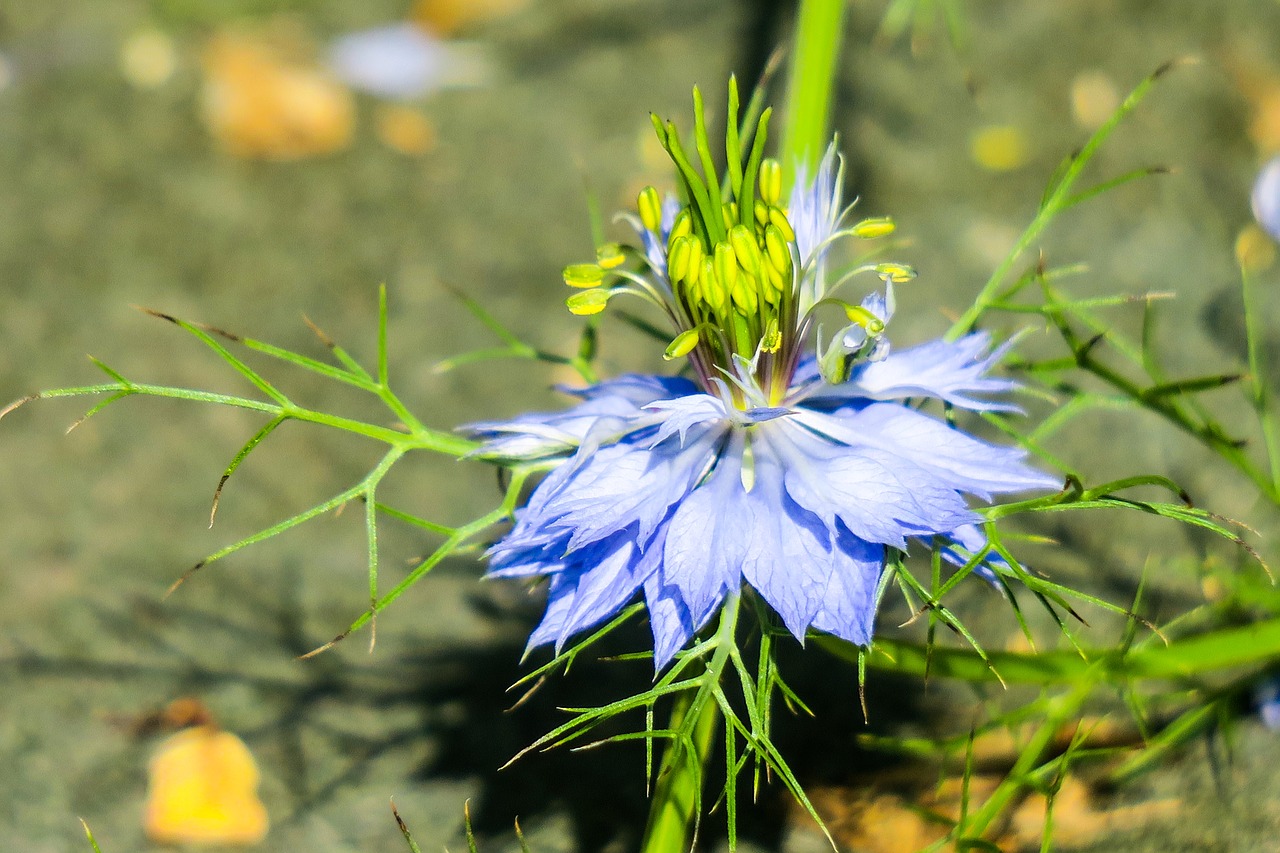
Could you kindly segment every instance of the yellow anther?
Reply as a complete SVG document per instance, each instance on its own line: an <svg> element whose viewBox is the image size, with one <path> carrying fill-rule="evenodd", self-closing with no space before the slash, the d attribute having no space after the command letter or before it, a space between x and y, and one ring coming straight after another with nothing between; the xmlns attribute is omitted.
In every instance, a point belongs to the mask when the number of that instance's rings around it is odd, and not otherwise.
<svg viewBox="0 0 1280 853"><path fill-rule="evenodd" d="M727 308L728 296L727 292L716 274L713 259L704 255L699 282L699 288L703 299L717 312L723 313Z"/></svg>
<svg viewBox="0 0 1280 853"><path fill-rule="evenodd" d="M690 253L690 245L697 241L688 234L672 238L669 248L667 266L668 277L671 282L678 282L686 277Z"/></svg>
<svg viewBox="0 0 1280 853"><path fill-rule="evenodd" d="M602 288L595 288L575 293L566 300L566 306L572 314L580 316L599 314L605 307L612 294L610 290Z"/></svg>
<svg viewBox="0 0 1280 853"><path fill-rule="evenodd" d="M688 237L688 255L681 278L691 285L696 285L702 269L703 253L703 246L702 241L692 237Z"/></svg>
<svg viewBox="0 0 1280 853"><path fill-rule="evenodd" d="M890 235L897 229L893 220L888 217L875 217L862 220L854 225L851 230L854 236L866 239L870 239Z"/></svg>
<svg viewBox="0 0 1280 853"><path fill-rule="evenodd" d="M779 272L784 273L789 272L792 264L792 260L789 245L783 236L781 230L771 223L764 230L764 241L766 250L771 266Z"/></svg>
<svg viewBox="0 0 1280 853"><path fill-rule="evenodd" d="M714 265L716 276L726 291L732 295L735 291L739 276L739 266L733 249L728 243L718 242L714 250Z"/></svg>
<svg viewBox="0 0 1280 853"><path fill-rule="evenodd" d="M758 199L753 202L753 214L756 221L759 226L763 227L769 223L769 205Z"/></svg>
<svg viewBox="0 0 1280 853"><path fill-rule="evenodd" d="M671 360L685 356L697 346L700 340L700 334L698 328L693 328L680 333L668 346L663 354L664 360Z"/></svg>
<svg viewBox="0 0 1280 853"><path fill-rule="evenodd" d="M790 274L777 270L772 264L764 266L765 275L764 281L768 283L768 301L772 304L778 304L783 293L790 289Z"/></svg>
<svg viewBox="0 0 1280 853"><path fill-rule="evenodd" d="M904 264L893 262L886 262L876 266L875 271L882 279L896 283L902 283L907 282L915 278L917 274L913 268Z"/></svg>
<svg viewBox="0 0 1280 853"><path fill-rule="evenodd" d="M660 233L662 214L662 206L661 199L656 189L652 186L647 186L639 192L637 199L637 207L643 226L651 232Z"/></svg>
<svg viewBox="0 0 1280 853"><path fill-rule="evenodd" d="M600 284L604 276L604 269L598 264L582 263L566 266L563 271L563 278L567 286L578 288L588 288L595 287Z"/></svg>
<svg viewBox="0 0 1280 853"><path fill-rule="evenodd" d="M736 225L729 231L729 240L733 248L739 264L750 274L754 276L759 274L760 266L760 254L758 245L752 232L744 225Z"/></svg>
<svg viewBox="0 0 1280 853"><path fill-rule="evenodd" d="M791 225L785 213L781 208L774 206L770 206L768 210L768 216L769 222L779 229L780 233L787 242L794 242L796 238Z"/></svg>
<svg viewBox="0 0 1280 853"><path fill-rule="evenodd" d="M722 221L726 230L730 229L737 223L737 207L735 203L730 202L721 205Z"/></svg>
<svg viewBox="0 0 1280 853"><path fill-rule="evenodd" d="M616 243L606 243L597 248L596 253L598 265L606 270L613 269L623 264L626 260L626 256L620 244Z"/></svg>
<svg viewBox="0 0 1280 853"><path fill-rule="evenodd" d="M686 207L681 209L675 218L671 232L668 238L669 243L679 237L689 235L692 230L692 216L689 209Z"/></svg>
<svg viewBox="0 0 1280 853"><path fill-rule="evenodd" d="M759 179L760 197L767 204L772 206L778 204L782 189L782 171L780 163L774 158L766 158L760 163L759 172Z"/></svg>
<svg viewBox="0 0 1280 853"><path fill-rule="evenodd" d="M742 275L737 277L730 290L734 302L745 316L750 316L756 314L758 307L758 299L754 280L748 276Z"/></svg>
<svg viewBox="0 0 1280 853"><path fill-rule="evenodd" d="M845 312L848 319L873 335L881 333L884 329L884 322L869 310L861 306L845 305Z"/></svg>

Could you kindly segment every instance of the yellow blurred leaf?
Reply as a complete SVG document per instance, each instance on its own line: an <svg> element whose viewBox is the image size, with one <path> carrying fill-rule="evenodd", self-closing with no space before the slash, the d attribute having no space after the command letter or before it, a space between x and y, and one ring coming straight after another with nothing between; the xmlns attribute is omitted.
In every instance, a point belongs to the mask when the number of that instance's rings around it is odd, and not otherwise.
<svg viewBox="0 0 1280 853"><path fill-rule="evenodd" d="M214 845L252 845L264 840L268 826L267 813L257 794L259 772L250 751L238 737L209 725L199 725L177 732L161 744L149 766L149 788L144 820L145 833L152 841L163 844Z"/></svg>
<svg viewBox="0 0 1280 853"><path fill-rule="evenodd" d="M354 121L354 104L350 91L320 70L285 59L266 42L246 35L224 34L212 38L203 57L206 76L203 107L204 117L213 135L234 155L284 160L331 153L345 148L351 140Z"/></svg>

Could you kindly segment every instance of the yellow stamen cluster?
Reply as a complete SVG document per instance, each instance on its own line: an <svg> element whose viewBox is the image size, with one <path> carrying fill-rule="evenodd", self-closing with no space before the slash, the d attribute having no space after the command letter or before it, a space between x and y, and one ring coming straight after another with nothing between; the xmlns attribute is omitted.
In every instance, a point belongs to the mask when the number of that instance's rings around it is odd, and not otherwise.
<svg viewBox="0 0 1280 853"><path fill-rule="evenodd" d="M736 202L724 203L721 210L726 238L711 244L703 229L696 228L697 222L690 206L679 211L667 240L667 276L673 291L695 321L724 329L742 328L755 340L738 342L752 345L759 340L764 351L776 351L779 344L778 315L785 298L793 290L795 234L784 210L778 205L781 193L781 168L775 159L762 161L759 174L760 197L753 202L753 224L742 224ZM648 228L650 219L656 214L656 191L648 186L637 199L642 221Z"/></svg>

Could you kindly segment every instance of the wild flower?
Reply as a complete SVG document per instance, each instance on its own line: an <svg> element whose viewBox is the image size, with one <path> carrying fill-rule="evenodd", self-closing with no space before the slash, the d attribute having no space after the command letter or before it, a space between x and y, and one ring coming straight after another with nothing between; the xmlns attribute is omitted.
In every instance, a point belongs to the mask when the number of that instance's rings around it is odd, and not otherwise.
<svg viewBox="0 0 1280 853"><path fill-rule="evenodd" d="M1023 450L986 443L911 405L929 398L973 412L1013 409L1001 399L1016 383L987 375L1004 353L984 332L891 353L884 331L894 311L894 285L913 278L910 268L893 262L859 267L831 281L825 258L835 240L876 237L894 228L887 218L852 223L842 200L842 162L833 142L811 180L801 173L784 205L781 164L762 157L769 114L763 112L745 165L732 129L725 144L730 164L723 191L711 165L699 97L695 95L702 178L688 162L673 124L654 125L678 167L683 203L645 187L631 221L641 246L602 246L596 263L568 266L565 283L582 289L567 300L574 314L595 314L622 293L645 299L665 315L674 333L664 357L688 359L688 376L625 375L570 392L581 401L571 409L470 426L490 459L545 460L555 467L533 491L508 534L489 551L491 577L549 577L547 613L529 638L529 648L551 643L559 650L571 636L600 623L642 595L653 632L655 665L661 669L745 582L763 599L799 641L812 629L861 645L869 644L886 554L939 538L944 558L960 564L987 544L965 499L1056 487L1060 481L1025 464ZM855 305L836 295L864 273L878 276L880 286ZM842 314L841 327L823 344L818 314ZM731 90L730 124L738 113Z"/></svg>

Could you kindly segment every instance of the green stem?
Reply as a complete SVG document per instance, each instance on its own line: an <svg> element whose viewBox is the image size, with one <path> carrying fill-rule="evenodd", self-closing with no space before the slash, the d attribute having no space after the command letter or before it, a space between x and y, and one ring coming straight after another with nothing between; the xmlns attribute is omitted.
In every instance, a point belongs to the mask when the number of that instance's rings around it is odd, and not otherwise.
<svg viewBox="0 0 1280 853"><path fill-rule="evenodd" d="M726 598L713 644L715 649L699 688L682 693L673 709L669 731L678 732L688 729L688 716L695 716L689 741L673 740L666 749L653 799L641 853L681 853L690 849L700 812L703 774L711 752L713 736L720 720L720 710L714 694L736 643L736 626L740 600L738 592Z"/></svg>
<svg viewBox="0 0 1280 853"><path fill-rule="evenodd" d="M1248 360L1252 389L1252 401L1262 429L1267 457L1271 488L1269 496L1273 502L1280 503L1280 438L1275 417L1268 400L1268 376L1261 352L1262 328L1262 313L1257 303L1252 277L1242 265L1242 292L1248 352Z"/></svg>
<svg viewBox="0 0 1280 853"><path fill-rule="evenodd" d="M826 146L829 136L828 122L831 99L843 27L844 0L801 0L796 25L794 54L789 77L787 121L784 130L781 162L784 170L784 186L790 186L797 168L802 166L809 175L813 174Z"/></svg>

